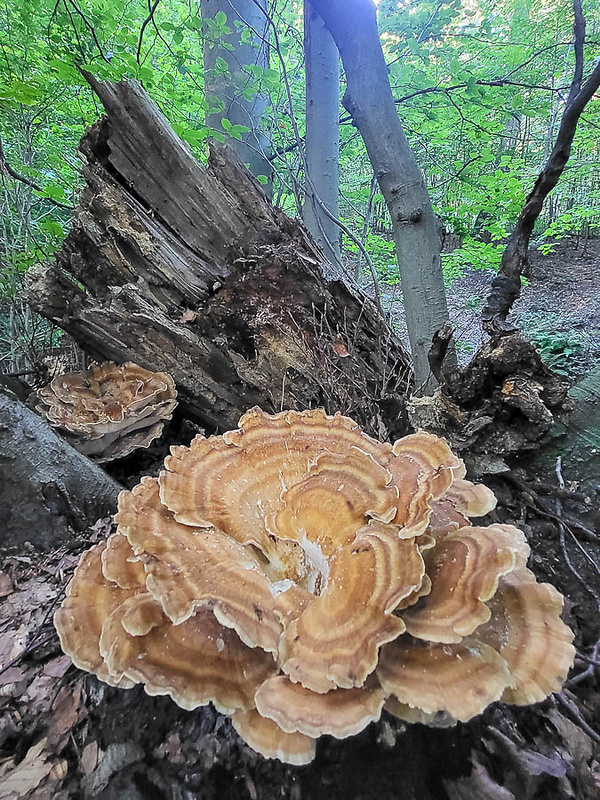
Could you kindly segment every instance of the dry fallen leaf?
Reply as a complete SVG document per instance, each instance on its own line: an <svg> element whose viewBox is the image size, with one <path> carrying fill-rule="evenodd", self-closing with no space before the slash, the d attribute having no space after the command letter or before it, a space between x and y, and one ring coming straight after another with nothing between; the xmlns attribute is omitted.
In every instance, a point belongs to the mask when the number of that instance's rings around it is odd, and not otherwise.
<svg viewBox="0 0 600 800"><path fill-rule="evenodd" d="M11 579L9 575L3 572L0 572L0 597L4 597L10 594L14 591L14 587Z"/></svg>
<svg viewBox="0 0 600 800"><path fill-rule="evenodd" d="M350 354L347 348L341 335L337 335L333 342L332 341L332 346L335 352L339 357L344 358L349 357Z"/></svg>
<svg viewBox="0 0 600 800"><path fill-rule="evenodd" d="M64 655L53 659L44 666L44 674L56 678L62 678L71 665L72 662L69 656Z"/></svg>
<svg viewBox="0 0 600 800"><path fill-rule="evenodd" d="M189 322L193 322L198 318L198 313L190 309L186 309L182 314L180 318L179 317L179 322L185 323Z"/></svg>
<svg viewBox="0 0 600 800"><path fill-rule="evenodd" d="M80 761L81 772L82 771L84 775L89 775L97 766L99 758L99 749L97 741L93 741L84 747Z"/></svg>
<svg viewBox="0 0 600 800"><path fill-rule="evenodd" d="M67 738L85 711L85 707L81 700L82 690L82 681L80 680L72 687L62 687L52 705L52 712L51 727L48 733L49 738L54 750L59 751L62 741Z"/></svg>
<svg viewBox="0 0 600 800"><path fill-rule="evenodd" d="M48 754L43 751L48 739L43 739L28 750L24 759L17 766L12 761L4 766L0 772L0 800L17 800L26 796L29 792L33 791L52 770L53 764L46 761Z"/></svg>

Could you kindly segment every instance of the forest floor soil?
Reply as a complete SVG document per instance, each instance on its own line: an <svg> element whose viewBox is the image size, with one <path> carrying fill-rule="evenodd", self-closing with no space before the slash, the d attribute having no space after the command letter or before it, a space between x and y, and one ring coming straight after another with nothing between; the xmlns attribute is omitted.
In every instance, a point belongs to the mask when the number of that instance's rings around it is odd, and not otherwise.
<svg viewBox="0 0 600 800"><path fill-rule="evenodd" d="M482 716L448 730L405 724L387 715L357 736L341 741L324 737L313 765L293 767L260 758L237 736L228 720L209 707L187 713L166 697L148 697L139 686L131 690L115 689L76 669L62 653L51 621L82 550L107 536L114 526L106 519L72 539L68 546L47 554L30 549L0 557L0 800L65 800L69 798L111 800L280 800L460 800L485 797L495 800L590 800L600 792L600 735L594 727L600 704L597 677L599 645L597 534L576 526L559 536L554 495L537 497L499 476L491 482L500 504L488 522L514 522L524 529L533 550L530 566L540 580L552 582L567 598L565 617L575 632L579 658L563 691L536 706L519 708L493 703ZM600 239L581 247L564 243L550 257L534 253L529 281L515 309L514 320L539 337L547 352L570 376L582 375L600 353ZM452 285L448 298L463 362L482 340L478 318L493 275L471 270ZM585 504L563 501L564 519L587 522ZM384 291L396 324L401 324L400 302L391 300L393 286ZM567 338L558 350L551 348L560 334ZM132 474L144 466L142 458L130 466Z"/></svg>
<svg viewBox="0 0 600 800"><path fill-rule="evenodd" d="M586 241L564 240L557 244L553 253L545 255L538 250L532 250L529 274L509 319L527 335L541 351L549 366L574 378L585 373L600 357L600 238ZM455 337L459 361L465 365L481 343L483 336L480 316L495 273L489 270L470 269L447 288L450 317L455 327ZM399 287L386 286L383 293L384 307L391 310L392 320L406 342L404 318Z"/></svg>

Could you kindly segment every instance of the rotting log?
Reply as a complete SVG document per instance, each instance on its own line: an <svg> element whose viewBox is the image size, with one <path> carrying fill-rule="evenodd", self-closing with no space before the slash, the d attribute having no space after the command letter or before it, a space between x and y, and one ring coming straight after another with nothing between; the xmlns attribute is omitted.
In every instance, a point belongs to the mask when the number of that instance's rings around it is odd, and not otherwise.
<svg viewBox="0 0 600 800"><path fill-rule="evenodd" d="M231 152L221 146L212 149L207 167L199 164L137 83L100 83L88 77L107 114L86 133L80 146L85 184L69 235L53 264L43 266L30 273L28 300L35 309L68 333L93 357L121 362L134 361L147 368L169 372L175 379L184 413L210 431L234 428L242 411L256 404L269 411L320 406L352 415L370 432L383 438L396 437L407 431L402 399L411 380L409 358L369 299L338 282L325 280L321 267L323 256L302 225L271 206L262 189Z"/></svg>
<svg viewBox="0 0 600 800"><path fill-rule="evenodd" d="M81 529L100 518L115 512L118 493L122 487L88 459L75 450L42 419L8 391L0 386L0 513L4 532L0 538L0 550L22 546L23 542L30 542L40 549L49 551L72 539L72 531Z"/></svg>
<svg viewBox="0 0 600 800"><path fill-rule="evenodd" d="M446 382L431 397L413 398L408 405L409 418L413 426L445 437L455 452L465 459L470 476L479 476L509 470L506 462L522 454L539 450L541 444L547 441L556 423L564 420L570 405L567 399L568 381L545 366L534 346L516 332L501 339L484 343L468 365L449 374Z"/></svg>

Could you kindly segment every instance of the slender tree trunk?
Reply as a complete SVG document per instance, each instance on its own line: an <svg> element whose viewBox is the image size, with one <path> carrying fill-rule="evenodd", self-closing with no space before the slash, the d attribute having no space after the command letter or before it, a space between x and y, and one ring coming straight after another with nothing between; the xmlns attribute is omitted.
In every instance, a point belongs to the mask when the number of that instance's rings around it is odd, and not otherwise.
<svg viewBox="0 0 600 800"><path fill-rule="evenodd" d="M208 35L204 49L205 86L209 105L219 105L219 109L207 115L206 123L218 131L225 132L221 122L224 117L233 125L242 125L250 129L240 138L228 137L227 142L253 174L267 176L270 188L272 168L268 159L270 143L263 126L263 117L269 101L265 94L253 94L249 99L245 94L255 78L250 68L254 65L266 70L269 66L269 50L266 42L267 22L265 0L201 0L202 19L213 19L218 12L224 13L231 32L215 44ZM247 41L242 42L241 31L244 27L252 32ZM228 73L220 71L218 58L227 63ZM220 43L233 47L229 50Z"/></svg>
<svg viewBox="0 0 600 800"><path fill-rule="evenodd" d="M340 259L340 229L331 217L338 217L339 175L339 52L331 35L309 0L304 1L304 41L306 84L306 172L305 201L303 209L303 220L329 260L334 263Z"/></svg>
<svg viewBox="0 0 600 800"><path fill-rule="evenodd" d="M587 79L583 81L584 65L585 23L580 0L573 0L574 12L574 33L575 69L568 96L556 139L546 162L525 202L503 254L500 269L492 283L492 287L482 314L483 327L491 337L497 340L514 329L505 321L521 289L521 277L527 268L529 244L535 223L542 210L545 200L558 182L570 157L572 145L579 119L588 102L592 99L600 86L600 61L596 63Z"/></svg>
<svg viewBox="0 0 600 800"><path fill-rule="evenodd" d="M377 28L376 10L371 0L312 0L313 6L323 18L339 49L346 75L347 87L343 102L363 138L372 164L391 215L399 265L406 317L414 364L417 385L426 384L425 389L434 385L427 357L433 334L449 319L441 266L439 230L424 180L402 129L394 102Z"/></svg>

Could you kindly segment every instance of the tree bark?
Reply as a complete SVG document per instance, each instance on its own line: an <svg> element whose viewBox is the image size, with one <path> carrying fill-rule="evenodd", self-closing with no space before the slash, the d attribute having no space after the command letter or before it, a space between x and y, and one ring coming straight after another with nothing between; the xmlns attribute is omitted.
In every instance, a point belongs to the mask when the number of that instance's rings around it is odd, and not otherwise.
<svg viewBox="0 0 600 800"><path fill-rule="evenodd" d="M242 412L257 404L270 411L321 406L353 415L372 433L385 437L401 435L406 429L402 398L410 381L408 356L368 299L354 295L339 282L325 280L319 267L324 257L303 227L272 207L258 184L225 148L214 148L208 167L200 167L138 84L99 83L90 79L109 117L95 125L81 141L86 184L71 230L53 266L46 265L31 274L29 298L36 309L66 331L94 358L133 362L173 375L184 413L211 431L234 428Z"/></svg>
<svg viewBox="0 0 600 800"><path fill-rule="evenodd" d="M4 533L0 540L0 550L19 546L28 541L44 551L49 551L72 539L72 529L80 529L100 518L115 513L117 494L122 487L55 433L49 425L8 391L0 387L0 511Z"/></svg>
<svg viewBox="0 0 600 800"><path fill-rule="evenodd" d="M520 213L514 230L503 253L500 269L494 280L482 314L484 329L495 341L515 330L505 321L521 290L521 278L528 264L529 243L537 219L542 210L545 199L555 187L569 159L578 121L585 107L600 87L600 60L596 65L587 79L583 84L583 49L585 41L585 24L580 0L573 0L574 14L574 45L576 64L571 86L555 143L548 159L539 175Z"/></svg>
<svg viewBox="0 0 600 800"><path fill-rule="evenodd" d="M270 142L263 126L263 116L269 103L266 94L254 94L250 97L246 96L248 85L256 80L250 69L254 65L266 70L269 66L269 44L264 41L268 25L266 14L265 0L201 0L202 19L213 19L219 11L227 16L227 26L233 31L215 43L208 33L204 48L204 62L205 84L208 102L212 105L216 102L220 109L207 115L206 123L220 132L224 132L221 121L224 117L233 125L242 125L250 129L239 138L228 137L227 142L254 176L265 175L271 185L272 167L269 160ZM241 33L236 23L248 28L250 35L247 41L242 41ZM217 68L217 58L227 63L228 72L224 73ZM233 49L228 49L222 44L228 45Z"/></svg>
<svg viewBox="0 0 600 800"><path fill-rule="evenodd" d="M343 62L347 83L343 104L362 136L391 216L398 259L405 310L417 385L425 383L424 389L432 388L435 381L430 371L427 355L434 333L449 319L441 266L439 230L424 180L405 136L396 110L377 28L376 10L371 0L311 0L314 7L323 18L337 45Z"/></svg>
<svg viewBox="0 0 600 800"><path fill-rule="evenodd" d="M309 0L304 1L304 40L306 91L306 171L305 201L303 209L303 221L330 261L334 264L340 259L340 229L332 218L339 215L339 51L329 32Z"/></svg>

